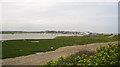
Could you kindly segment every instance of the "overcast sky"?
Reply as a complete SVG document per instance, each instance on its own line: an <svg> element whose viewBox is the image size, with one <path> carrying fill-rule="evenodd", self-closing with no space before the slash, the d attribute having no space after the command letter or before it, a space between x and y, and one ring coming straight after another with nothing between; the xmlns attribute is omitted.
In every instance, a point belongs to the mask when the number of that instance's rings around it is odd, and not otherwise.
<svg viewBox="0 0 120 67"><path fill-rule="evenodd" d="M39 1L25 2L3 2L2 5L2 22L3 20L2 26L2 30L7 31L16 31L14 30L21 31L33 31L50 30L57 30L74 31L86 31L101 32L110 33L114 32L114 33L118 32L118 6L117 2L58 2L54 1L50 2L46 0L46 2Z"/></svg>

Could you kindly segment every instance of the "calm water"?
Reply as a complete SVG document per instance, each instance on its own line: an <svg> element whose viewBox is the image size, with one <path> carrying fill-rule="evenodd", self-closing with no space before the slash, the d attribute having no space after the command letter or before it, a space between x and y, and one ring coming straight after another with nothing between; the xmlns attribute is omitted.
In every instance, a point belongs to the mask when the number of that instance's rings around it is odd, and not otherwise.
<svg viewBox="0 0 120 67"><path fill-rule="evenodd" d="M25 33L21 34L0 34L0 38L1 36L2 38L1 37L0 40L9 40L22 39L52 39L58 36L82 36L82 35L68 34L47 34L33 33Z"/></svg>

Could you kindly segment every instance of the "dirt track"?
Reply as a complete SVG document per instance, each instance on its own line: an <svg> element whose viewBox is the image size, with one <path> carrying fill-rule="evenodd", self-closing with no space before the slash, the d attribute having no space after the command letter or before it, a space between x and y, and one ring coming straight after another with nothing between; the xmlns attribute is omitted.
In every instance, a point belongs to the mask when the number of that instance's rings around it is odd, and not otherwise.
<svg viewBox="0 0 120 67"><path fill-rule="evenodd" d="M116 44L119 42L117 41L115 42L101 43L96 43L84 45L73 46L69 46L58 48L57 50L44 53L40 54L33 54L31 55L18 57L14 58L4 59L3 61L3 65L41 65L45 64L48 60L55 60L61 56L65 57L66 59L69 55L74 54L80 53L78 54L86 53L90 53L90 52L94 53L97 51L95 49L101 46L109 46L107 45L111 43L112 44Z"/></svg>

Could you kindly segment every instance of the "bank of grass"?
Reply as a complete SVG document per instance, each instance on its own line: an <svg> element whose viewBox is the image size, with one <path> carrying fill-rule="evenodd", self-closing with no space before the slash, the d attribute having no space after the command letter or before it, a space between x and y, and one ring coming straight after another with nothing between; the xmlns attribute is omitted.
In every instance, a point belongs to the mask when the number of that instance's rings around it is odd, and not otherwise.
<svg viewBox="0 0 120 67"><path fill-rule="evenodd" d="M118 40L118 36L117 35L113 37L109 38L108 37L110 36L101 35L97 35L99 36L65 36L57 37L54 39L30 39L14 40L8 40L3 42L2 45L2 56L3 60L5 58L11 58L20 56L24 56L36 53L37 52L45 52L55 50L60 47L66 46L81 45L92 43L108 42L116 41ZM50 48L53 47L53 49Z"/></svg>

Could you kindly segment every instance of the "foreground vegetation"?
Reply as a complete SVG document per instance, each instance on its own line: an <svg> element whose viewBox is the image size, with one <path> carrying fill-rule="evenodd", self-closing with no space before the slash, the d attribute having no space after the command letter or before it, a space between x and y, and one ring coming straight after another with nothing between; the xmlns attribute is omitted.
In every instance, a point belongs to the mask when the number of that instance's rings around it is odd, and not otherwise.
<svg viewBox="0 0 120 67"><path fill-rule="evenodd" d="M62 67L63 64L64 66L68 67L66 66L70 67L74 66L73 67L77 66L88 67L120 67L120 44L116 44L118 45L109 45L109 47L102 46L102 47L96 49L97 51L97 53L93 56L89 56L85 54L84 54L80 56L71 55L68 59L63 59L65 58L61 57L56 61L52 61L46 62L48 63L44 66L42 67Z"/></svg>
<svg viewBox="0 0 120 67"><path fill-rule="evenodd" d="M2 56L3 60L5 58L11 58L20 56L24 56L32 54L39 52L43 52L55 50L60 47L66 46L81 45L93 43L107 42L116 41L118 40L118 36L117 35L113 37L109 37L111 38L108 37L112 35L99 35L97 36L65 36L57 37L54 39L31 39L15 40L9 40L2 42Z"/></svg>

